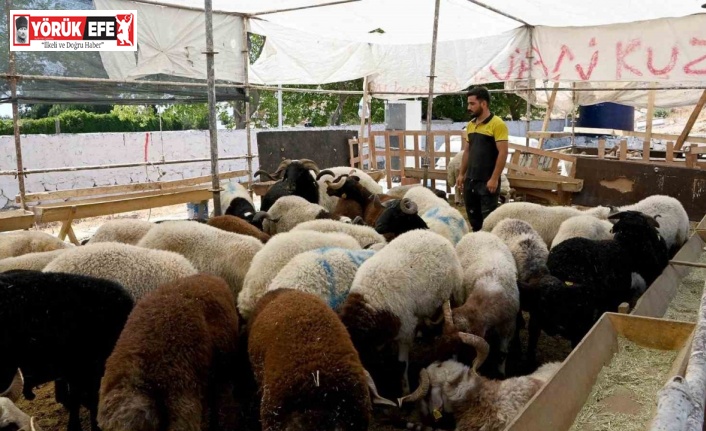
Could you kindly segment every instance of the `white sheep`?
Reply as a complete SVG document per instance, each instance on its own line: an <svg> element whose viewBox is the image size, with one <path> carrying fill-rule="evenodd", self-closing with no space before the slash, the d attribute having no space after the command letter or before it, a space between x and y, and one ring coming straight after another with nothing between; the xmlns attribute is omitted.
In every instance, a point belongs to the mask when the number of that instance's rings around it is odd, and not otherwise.
<svg viewBox="0 0 706 431"><path fill-rule="evenodd" d="M225 215L233 199L240 198L242 199L241 204L236 204L233 210L238 214L230 214L242 217L247 219L252 217L255 211L253 201L249 191L241 184L235 181L229 181L222 184L224 190L220 192L221 210L221 214L215 214L215 208L211 211L210 218L219 215ZM213 200L210 200L211 205L213 205Z"/></svg>
<svg viewBox="0 0 706 431"><path fill-rule="evenodd" d="M258 239L250 236L227 232L209 225L187 221L173 221L163 223L154 227L143 237L138 246L151 249L171 251L186 257L198 271L222 277L228 284L235 296L241 290L245 276L256 253L262 249L263 245Z"/></svg>
<svg viewBox="0 0 706 431"><path fill-rule="evenodd" d="M314 204L299 196L294 195L290 195L279 198L265 214L262 226L265 233L272 235L290 231L298 224L317 219L330 217L328 211L320 205ZM264 213L258 213L259 216Z"/></svg>
<svg viewBox="0 0 706 431"><path fill-rule="evenodd" d="M613 224L606 220L599 219L592 215L578 215L570 218L561 223L560 227L551 245L551 249L555 247L560 243L571 238L580 237L595 240L608 240L613 238L611 231Z"/></svg>
<svg viewBox="0 0 706 431"><path fill-rule="evenodd" d="M59 249L57 250L42 252L30 253L19 256L2 259L0 261L0 272L3 272L13 270L30 270L41 271L54 259L69 249Z"/></svg>
<svg viewBox="0 0 706 431"><path fill-rule="evenodd" d="M102 242L115 242L136 245L140 240L155 224L144 220L130 219L118 219L108 221L102 224L88 242L92 244Z"/></svg>
<svg viewBox="0 0 706 431"><path fill-rule="evenodd" d="M400 403L421 400L422 413L426 416L432 415L438 419L445 414L451 414L455 417L457 431L483 430L488 431L502 431L510 424L530 400L554 375L561 368L561 361L544 364L532 374L503 380L491 380L481 376L476 371L487 355L487 345L483 340L468 334L460 333L461 339L465 342L474 346L478 352L472 368L454 360L435 362L420 372L420 385L413 393L400 399Z"/></svg>
<svg viewBox="0 0 706 431"><path fill-rule="evenodd" d="M332 309L337 310L345 300L347 296L356 273L361 264L376 253L372 250L353 250L336 247L324 247L299 254L289 261L279 272L269 285L267 291L275 290L281 288L288 288L313 294L325 301Z"/></svg>
<svg viewBox="0 0 706 431"><path fill-rule="evenodd" d="M326 233L301 230L276 235L271 238L254 257L244 280L243 287L238 296L238 310L245 319L249 318L258 300L265 294L270 283L287 263L298 254L323 247L339 247L354 250L360 250L362 246L352 237L342 233Z"/></svg>
<svg viewBox="0 0 706 431"><path fill-rule="evenodd" d="M664 195L652 195L634 204L624 206L617 208L613 208L602 206L585 211L586 214L593 215L601 219L607 219L609 215L619 212L631 210L641 212L654 218L659 215L656 219L660 226L658 230L660 234L664 239L672 257L688 239L689 231L690 227L689 218L682 204L676 199L672 197Z"/></svg>
<svg viewBox="0 0 706 431"><path fill-rule="evenodd" d="M41 431L41 428L37 425L35 425L35 418L28 415L17 407L11 399L3 397L0 397L0 429L6 430L31 431Z"/></svg>
<svg viewBox="0 0 706 431"><path fill-rule="evenodd" d="M546 245L542 239L529 223L516 219L504 219L494 227L491 233L499 237L508 247L515 261L517 269L517 277L519 281L528 282L541 276L548 273L546 265L549 251Z"/></svg>
<svg viewBox="0 0 706 431"><path fill-rule="evenodd" d="M469 333L485 338L493 330L499 335L499 357L498 370L503 376L505 372L505 362L516 327L517 316L520 309L520 301L517 283L517 272L515 260L508 246L497 236L491 233L481 231L467 235L456 245L456 251L463 270L463 298L454 297L455 302L463 304L453 310L453 324L460 331Z"/></svg>
<svg viewBox="0 0 706 431"><path fill-rule="evenodd" d="M462 270L453 245L442 236L428 230L411 230L400 235L361 265L354 278L349 295L339 314L351 334L351 339L361 355L364 364L368 361L375 361L379 356L378 349L395 342L398 347L398 359L407 365L411 346L415 337L417 325L425 318L432 317L452 294L461 288ZM406 367L402 377L403 389L409 390Z"/></svg>
<svg viewBox="0 0 706 431"><path fill-rule="evenodd" d="M386 240L382 235L376 232L374 228L363 225L356 225L339 221L321 219L319 220L314 220L302 223L294 227L291 231L308 230L322 232L341 232L349 235L356 239L362 247L366 247L380 243L385 244Z"/></svg>
<svg viewBox="0 0 706 431"><path fill-rule="evenodd" d="M44 268L44 272L61 272L85 275L111 280L123 285L135 301L160 285L197 273L195 267L184 257L176 253L162 250L153 250L131 245L118 243L100 243L74 248L65 252L53 260Z"/></svg>
<svg viewBox="0 0 706 431"><path fill-rule="evenodd" d="M440 198L432 191L424 187L416 187L409 190L404 197L410 200L416 204L418 209L418 213L427 225L430 230L439 234L445 237L455 245L460 241L462 237L470 231L468 224L460 212L454 208L446 201Z"/></svg>
<svg viewBox="0 0 706 431"><path fill-rule="evenodd" d="M575 208L560 206L545 206L533 203L525 202L512 202L500 206L492 212L484 219L482 230L490 233L496 225L501 221L508 218L520 219L530 224L542 238L547 246L550 247L562 223L571 217L585 214L581 211Z"/></svg>
<svg viewBox="0 0 706 431"><path fill-rule="evenodd" d="M44 232L31 230L27 231L17 231L0 234L0 259L19 256L29 253L42 252L74 247L73 244L65 242L54 236Z"/></svg>

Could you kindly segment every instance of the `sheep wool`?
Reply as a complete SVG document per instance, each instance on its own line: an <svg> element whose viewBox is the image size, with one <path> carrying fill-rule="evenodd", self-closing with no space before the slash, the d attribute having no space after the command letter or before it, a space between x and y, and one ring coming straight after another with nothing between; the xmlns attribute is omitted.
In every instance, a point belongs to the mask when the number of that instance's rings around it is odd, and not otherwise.
<svg viewBox="0 0 706 431"><path fill-rule="evenodd" d="M92 244L100 242L115 242L136 245L140 240L155 224L144 220L126 219L120 220L111 220L106 222L101 225L88 242Z"/></svg>
<svg viewBox="0 0 706 431"><path fill-rule="evenodd" d="M149 249L163 250L177 253L187 258L198 271L219 276L225 279L235 296L241 290L245 276L256 253L262 249L263 243L254 237L227 232L212 226L186 221L174 221L160 224L154 227L137 245Z"/></svg>
<svg viewBox="0 0 706 431"><path fill-rule="evenodd" d="M454 208L446 201L440 198L432 191L424 187L413 187L405 195L406 198L417 204L418 212L430 230L437 233L446 238L455 245L460 241L462 237L470 231L468 224L459 211Z"/></svg>
<svg viewBox="0 0 706 431"><path fill-rule="evenodd" d="M85 275L116 281L124 287L135 301L162 284L168 283L180 278L196 274L197 270L186 258L174 252L159 250L153 250L131 245L116 243L99 243L74 248L65 252L53 260L44 268L44 272L61 272Z"/></svg>
<svg viewBox="0 0 706 431"><path fill-rule="evenodd" d="M266 289L270 291L282 288L288 288L313 294L325 301L332 309L337 310L346 299L357 270L366 260L374 255L376 251L368 250L353 250L335 247L325 247L298 254L284 266Z"/></svg>
<svg viewBox="0 0 706 431"><path fill-rule="evenodd" d="M483 224L482 231L491 232L496 225L501 221L508 218L513 218L525 221L531 225L543 239L548 248L551 246L552 242L558 231L561 224L566 220L572 217L585 214L576 208L557 206L551 207L532 203L524 202L512 202L500 206L488 215Z"/></svg>
<svg viewBox="0 0 706 431"><path fill-rule="evenodd" d="M494 227L491 233L500 238L508 247L515 261L517 269L517 277L519 281L527 282L531 279L538 277L548 272L546 265L549 251L543 240L530 224L524 221L516 219L504 219Z"/></svg>
<svg viewBox="0 0 706 431"><path fill-rule="evenodd" d="M199 274L160 286L137 303L106 362L106 371L101 383L98 422L103 431L143 430L197 430L208 429L203 422L205 418L218 418L218 423L211 423L210 429L236 431L235 417L225 413L233 407L233 371L231 365L235 357L239 324L234 298L226 283L218 277L204 274Z"/></svg>
<svg viewBox="0 0 706 431"><path fill-rule="evenodd" d="M248 319L257 302L261 296L265 294L268 285L288 262L298 254L323 247L339 247L354 250L361 250L360 244L352 237L343 233L326 233L301 230L276 235L271 238L254 257L244 280L243 287L238 296L238 310L243 318Z"/></svg>
<svg viewBox="0 0 706 431"><path fill-rule="evenodd" d="M31 253L30 253L19 256L7 258L0 260L0 272L3 272L13 270L31 270L40 271L44 269L49 263L68 249L60 249L52 251Z"/></svg>
<svg viewBox="0 0 706 431"><path fill-rule="evenodd" d="M267 234L272 235L290 231L297 225L304 222L317 219L322 213L326 213L325 208L317 204L314 204L299 196L292 195L280 197L269 209L268 213L270 217L263 221L263 229Z"/></svg>
<svg viewBox="0 0 706 431"><path fill-rule="evenodd" d="M608 240L613 238L611 231L613 224L606 220L602 220L590 215L573 216L562 223L552 243L551 248L555 247L562 242L568 239L578 237L594 240Z"/></svg>
<svg viewBox="0 0 706 431"><path fill-rule="evenodd" d="M314 220L302 223L293 228L292 231L305 230L324 232L340 232L350 235L358 241L361 247L364 247L379 243L385 244L386 240L382 235L376 232L374 228L362 225L355 225L335 220Z"/></svg>
<svg viewBox="0 0 706 431"><path fill-rule="evenodd" d="M65 242L54 236L40 231L30 231L19 231L0 234L0 259L19 256L30 253L50 251L74 247L73 244Z"/></svg>

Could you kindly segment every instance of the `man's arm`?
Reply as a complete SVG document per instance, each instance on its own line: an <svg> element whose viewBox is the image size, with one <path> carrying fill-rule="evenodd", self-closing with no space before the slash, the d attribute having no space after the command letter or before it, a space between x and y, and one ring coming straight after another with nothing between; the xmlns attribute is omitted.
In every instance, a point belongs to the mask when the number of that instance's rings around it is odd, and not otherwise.
<svg viewBox="0 0 706 431"><path fill-rule="evenodd" d="M503 141L497 141L496 144L498 151L498 155L496 161L495 167L491 177L487 184L487 187L490 193L496 193L501 175L505 167L508 153L508 141L507 140Z"/></svg>

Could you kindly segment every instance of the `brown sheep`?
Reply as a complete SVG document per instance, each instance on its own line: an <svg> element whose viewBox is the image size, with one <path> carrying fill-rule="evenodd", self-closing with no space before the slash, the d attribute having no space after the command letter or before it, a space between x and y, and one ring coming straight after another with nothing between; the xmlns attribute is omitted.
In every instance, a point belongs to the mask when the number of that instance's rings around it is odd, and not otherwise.
<svg viewBox="0 0 706 431"><path fill-rule="evenodd" d="M265 233L245 220L241 218L229 215L211 217L206 224L228 232L240 234L255 237L265 244L270 239L270 235Z"/></svg>
<svg viewBox="0 0 706 431"><path fill-rule="evenodd" d="M236 430L233 417L225 418L223 412L233 411L232 391L235 355L239 325L234 296L224 280L213 275L197 274L159 287L139 301L131 313L111 355L106 362L106 370L101 384L98 422L103 431L145 430Z"/></svg>
<svg viewBox="0 0 706 431"><path fill-rule="evenodd" d="M261 393L260 419L263 431L326 430L367 430L371 413L371 397L373 403L396 405L391 401L380 398L372 380L362 364L345 327L327 304L314 295L290 289L280 289L269 292L259 300L249 324L248 351L254 374Z"/></svg>
<svg viewBox="0 0 706 431"><path fill-rule="evenodd" d="M383 194L374 194L361 185L355 176L350 177L343 175L332 182L327 180L326 182L328 195L332 196L336 196L340 198L334 210L333 214L337 216L345 216L354 219L360 216L368 226L374 226L377 219L386 208L382 203L394 199L393 197Z"/></svg>

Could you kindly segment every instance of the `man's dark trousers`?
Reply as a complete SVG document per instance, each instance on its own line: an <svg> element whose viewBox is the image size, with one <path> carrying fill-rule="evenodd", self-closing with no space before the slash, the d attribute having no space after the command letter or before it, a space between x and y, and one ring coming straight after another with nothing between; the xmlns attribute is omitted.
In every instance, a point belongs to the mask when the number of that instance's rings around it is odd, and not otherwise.
<svg viewBox="0 0 706 431"><path fill-rule="evenodd" d="M500 185L499 183L495 193L491 194L487 187L487 181L479 180L472 180L467 177L464 181L463 197L469 221L474 232L480 231L483 225L483 221L491 212L497 208L498 202Z"/></svg>

